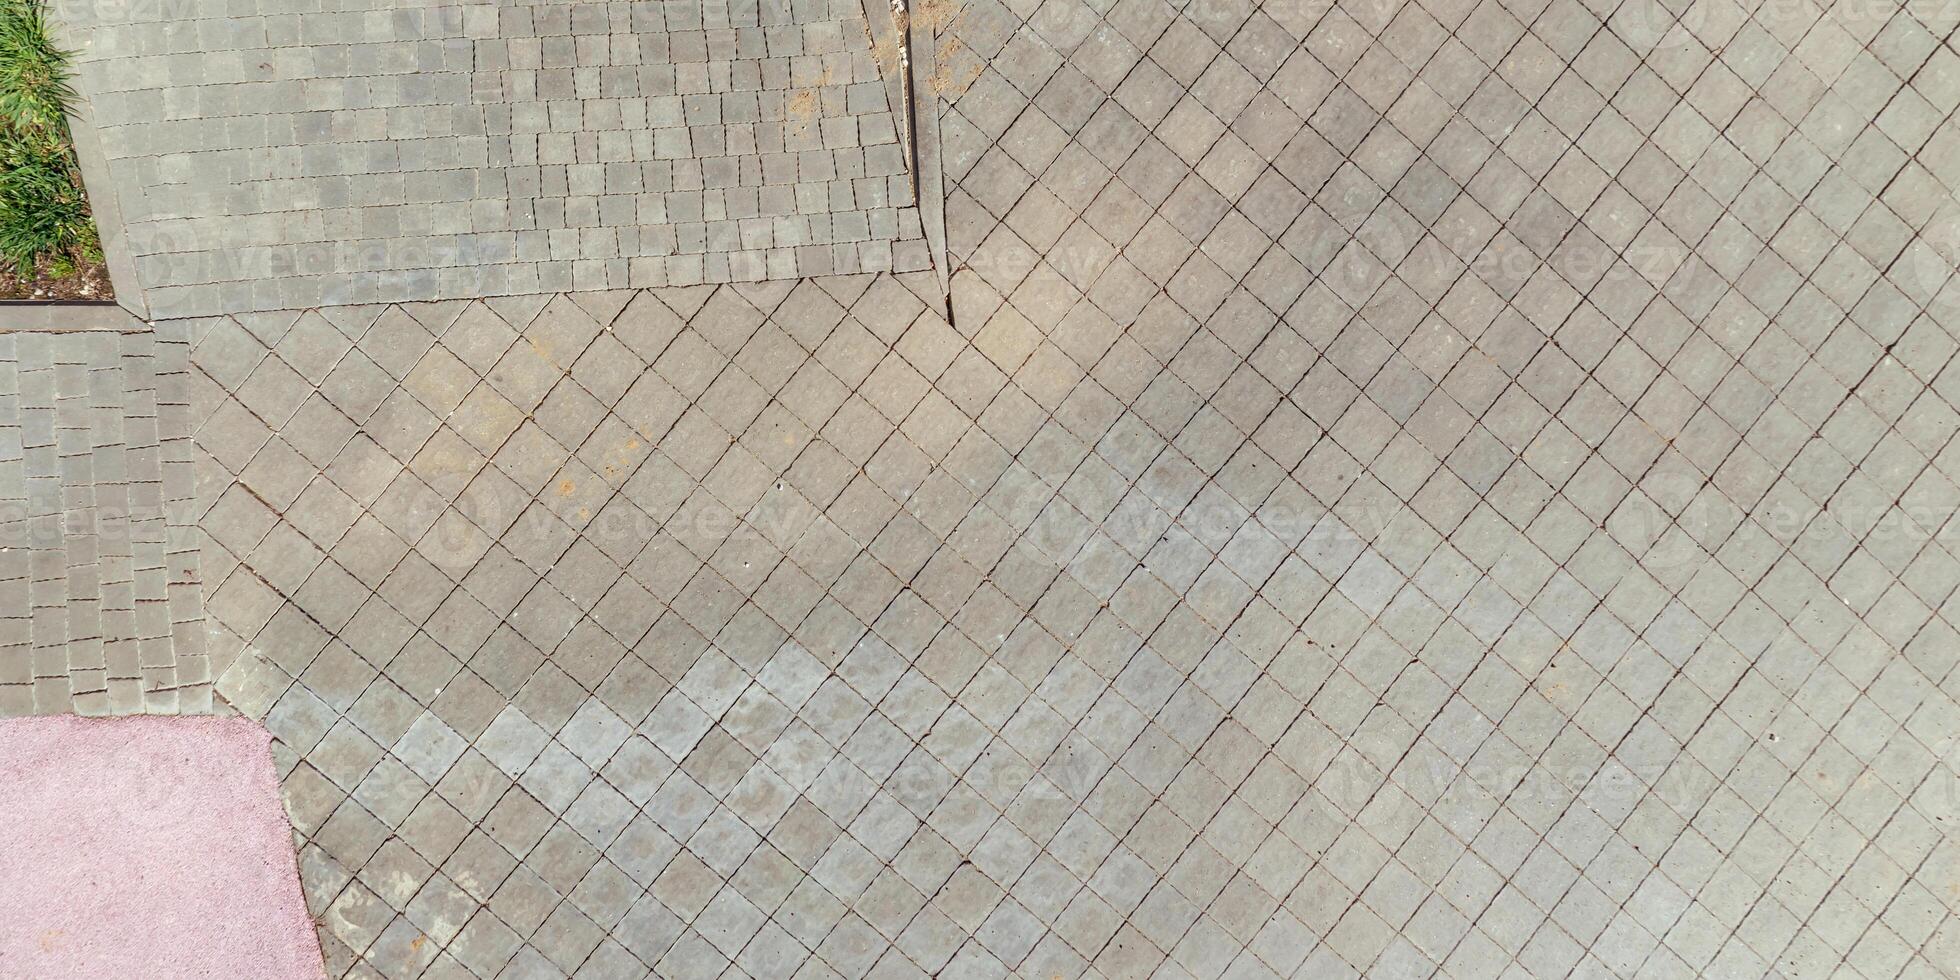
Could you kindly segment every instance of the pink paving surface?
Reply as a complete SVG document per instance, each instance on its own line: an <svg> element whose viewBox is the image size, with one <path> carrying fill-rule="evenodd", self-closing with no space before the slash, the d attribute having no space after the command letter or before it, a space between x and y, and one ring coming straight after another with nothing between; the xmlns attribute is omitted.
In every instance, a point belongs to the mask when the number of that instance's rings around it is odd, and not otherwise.
<svg viewBox="0 0 1960 980"><path fill-rule="evenodd" d="M303 902L286 814L281 803L264 728L243 719L179 718L90 719L53 717L0 720L0 978L242 978L282 980L323 976L319 946Z"/></svg>

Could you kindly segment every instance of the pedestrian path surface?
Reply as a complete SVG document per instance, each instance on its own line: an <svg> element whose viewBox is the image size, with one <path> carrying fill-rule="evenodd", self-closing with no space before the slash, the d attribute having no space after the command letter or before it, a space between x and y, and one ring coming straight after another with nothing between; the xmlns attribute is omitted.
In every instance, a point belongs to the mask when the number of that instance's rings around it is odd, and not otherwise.
<svg viewBox="0 0 1960 980"><path fill-rule="evenodd" d="M947 268L605 290L543 277L499 294L332 307L216 290L224 315L181 321L191 366L204 649L220 705L268 724L330 973L350 977L1183 977L1944 976L1960 958L1957 480L1960 13L1941 5L1477 0L1311 3L977 0L913 5L944 187ZM546 7L422 7L325 15L345 39L458 17L472 46L500 38L510 64L467 61L550 103L558 61L609 51L646 51L652 5L581 4L565 35ZM481 113L484 90L432 71L386 81L314 83L332 98L394 100L399 85L456 85L422 101ZM185 78L227 34L221 20L158 35ZM190 102L133 95L127 117L198 118ZM266 35L315 44L309 17L263 11ZM398 49L359 42L320 65L351 73ZM310 145L298 158L343 161L380 138ZM323 122L361 128L391 116L345 106Z"/></svg>
<svg viewBox="0 0 1960 980"><path fill-rule="evenodd" d="M162 325L152 332L0 333L0 717L56 712L210 711L212 700L196 565L200 546L193 505L189 346L183 326Z"/></svg>
<svg viewBox="0 0 1960 980"><path fill-rule="evenodd" d="M91 188L116 196L137 281L125 286L158 318L310 306L716 282L928 267L919 215L860 0L606 2L466 0L462 2L223 5L164 3L70 5L79 79L106 160Z"/></svg>
<svg viewBox="0 0 1960 980"><path fill-rule="evenodd" d="M291 840L263 727L240 718L44 718L0 719L0 868L0 975L68 980L223 977L263 980L315 980L323 974L319 944L303 903Z"/></svg>

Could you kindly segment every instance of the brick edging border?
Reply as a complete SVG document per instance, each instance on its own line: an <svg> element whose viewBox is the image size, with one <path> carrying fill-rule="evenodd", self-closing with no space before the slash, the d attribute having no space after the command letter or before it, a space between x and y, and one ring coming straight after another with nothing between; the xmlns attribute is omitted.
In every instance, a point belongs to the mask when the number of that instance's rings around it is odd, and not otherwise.
<svg viewBox="0 0 1960 980"><path fill-rule="evenodd" d="M123 306L110 302L72 303L0 302L0 333L111 331L123 332L148 331L149 325Z"/></svg>
<svg viewBox="0 0 1960 980"><path fill-rule="evenodd" d="M912 144L907 168L914 169L915 205L919 211L931 263L943 295L950 297L949 274L946 252L944 178L939 149L939 114L940 100L930 81L936 72L937 41L933 28L918 17L908 18L909 71L899 74L878 65L895 124L900 130L901 144ZM897 44L890 0L861 0L872 45ZM913 125L907 133L904 120L910 115Z"/></svg>
<svg viewBox="0 0 1960 980"><path fill-rule="evenodd" d="M81 90L80 72L73 78L78 94L77 104L68 112L68 125L87 197L115 294L114 304L140 324L149 318L133 259L128 250L118 196L98 134L93 125L86 93ZM57 21L51 27L61 45L80 57L88 42L88 33ZM11 317L0 310L0 330L37 329L127 329L127 323L116 327L13 327Z"/></svg>

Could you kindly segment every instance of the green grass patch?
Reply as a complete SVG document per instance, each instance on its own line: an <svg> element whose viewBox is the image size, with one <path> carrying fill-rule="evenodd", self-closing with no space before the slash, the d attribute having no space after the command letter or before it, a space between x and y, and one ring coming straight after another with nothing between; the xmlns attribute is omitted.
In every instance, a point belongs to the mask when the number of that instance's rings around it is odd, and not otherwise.
<svg viewBox="0 0 1960 980"><path fill-rule="evenodd" d="M57 278L72 274L80 264L101 262L100 245L83 190L65 112L77 97L71 83L70 53L56 46L50 37L44 0L0 0L0 262L10 263L21 276L33 273L38 266Z"/></svg>

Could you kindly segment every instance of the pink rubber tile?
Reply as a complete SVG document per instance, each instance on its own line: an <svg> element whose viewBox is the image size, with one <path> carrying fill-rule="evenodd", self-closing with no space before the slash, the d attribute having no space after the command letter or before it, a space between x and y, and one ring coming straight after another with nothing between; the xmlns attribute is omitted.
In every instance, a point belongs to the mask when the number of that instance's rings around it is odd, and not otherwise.
<svg viewBox="0 0 1960 980"><path fill-rule="evenodd" d="M67 716L0 720L0 977L67 978L247 978L273 980L322 977L321 952L302 897L287 819L282 806L263 728L243 719L197 718L81 719Z"/></svg>

